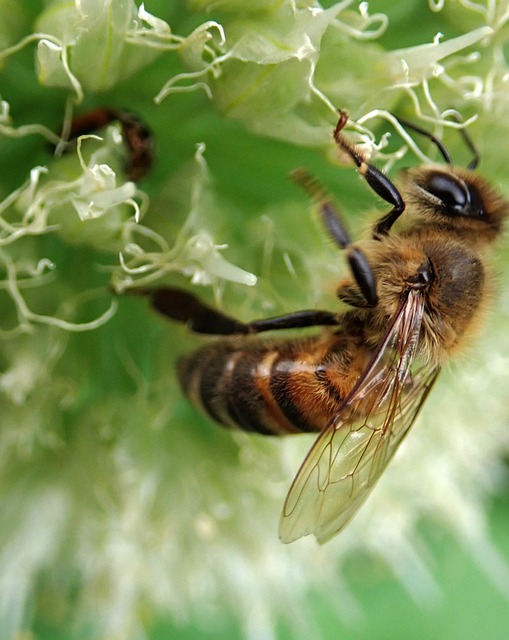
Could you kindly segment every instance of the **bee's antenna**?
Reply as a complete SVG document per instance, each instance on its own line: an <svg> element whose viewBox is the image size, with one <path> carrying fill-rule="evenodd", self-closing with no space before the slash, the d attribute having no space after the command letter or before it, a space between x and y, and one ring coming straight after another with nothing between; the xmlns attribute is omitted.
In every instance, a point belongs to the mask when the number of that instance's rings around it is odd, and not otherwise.
<svg viewBox="0 0 509 640"><path fill-rule="evenodd" d="M426 137L437 146L437 147L447 164L451 165L453 164L452 159L448 150L440 139L432 133L405 119L394 115L398 122L405 127L414 131ZM466 130L463 127L459 132L467 148L473 153L473 158L467 166L468 170L473 170L478 166L480 159L480 155L478 150ZM455 117L457 122L461 122L459 118Z"/></svg>
<svg viewBox="0 0 509 640"><path fill-rule="evenodd" d="M473 158L467 166L468 170L474 170L478 165L480 161L480 154L478 149L472 139L464 127L459 130L466 147L472 152ZM462 122L457 116L453 114L453 116L458 122Z"/></svg>

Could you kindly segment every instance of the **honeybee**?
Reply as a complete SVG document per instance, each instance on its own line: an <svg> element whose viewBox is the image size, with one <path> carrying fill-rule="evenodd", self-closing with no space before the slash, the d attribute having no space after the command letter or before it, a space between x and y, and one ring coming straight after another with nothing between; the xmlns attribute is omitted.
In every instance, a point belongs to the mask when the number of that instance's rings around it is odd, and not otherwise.
<svg viewBox="0 0 509 640"><path fill-rule="evenodd" d="M144 122L134 114L128 111L107 107L101 107L77 116L71 121L70 128L66 138L72 140L82 135L89 134L102 128L113 122L118 121L122 129L122 134L128 153L128 157L126 165L126 174L129 179L136 182L143 178L152 165L154 152L154 143L151 131Z"/></svg>
<svg viewBox="0 0 509 640"><path fill-rule="evenodd" d="M467 133L461 133L474 158L466 170L453 165L447 149L437 137L401 119L400 123L435 142L445 162L410 169L399 189L341 133L349 117L343 110L333 134L338 147L347 153L372 190L392 207L374 224L370 237L354 245L345 225L329 195L302 169L295 176L315 200L324 227L336 245L346 252L351 275L341 282L336 293L346 308L337 312L307 310L244 323L210 307L188 292L169 287L138 290L140 294L148 295L154 308L166 316L188 324L194 332L227 336L208 344L180 361L178 372L181 385L191 402L220 424L267 435L313 432L320 433L297 473L284 504L279 527L280 538L285 544L312 533L322 544L341 531L365 501L416 418L445 361L463 349L479 324L491 292L491 277L486 254L502 230L509 204L474 171L479 157ZM324 326L319 334L303 337L267 338L256 335L266 331L311 327Z"/></svg>

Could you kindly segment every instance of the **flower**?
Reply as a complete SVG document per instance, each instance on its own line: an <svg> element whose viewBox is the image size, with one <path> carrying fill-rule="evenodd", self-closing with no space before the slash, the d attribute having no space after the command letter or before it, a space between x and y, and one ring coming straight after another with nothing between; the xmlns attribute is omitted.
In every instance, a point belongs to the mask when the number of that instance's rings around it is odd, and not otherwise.
<svg viewBox="0 0 509 640"><path fill-rule="evenodd" d="M370 196L352 168L343 169L331 136L338 106L349 110L352 120L347 132L385 171L428 160L434 151L398 123L392 110L443 136L461 165L468 152L456 130L467 126L481 145L483 172L504 190L508 68L504 55L507 38L508 3L414 3L423 20L416 28L414 11L397 11L389 0L378 1L376 14L365 2L330 2L324 7L313 0L191 0L186 4L76 0L20 9L14 23L7 7L0 14L2 200L0 204L0 255L2 298L0 393L3 408L0 435L0 628L5 639L45 626L77 637L85 630L95 638L135 639L149 633L159 619L210 626L234 618L246 638L275 638L282 623L297 637L319 637L316 609L332 607L331 619L355 620L363 614L363 601L352 596L348 566L361 553L384 562L416 600L436 601L441 595L426 527L455 537L506 597L509 592L509 570L489 533L488 506L505 478L508 351L502 343L508 312L502 277L499 301L476 351L441 375L422 417L367 504L339 538L322 549L309 539L285 547L277 540L277 520L286 491L313 438L271 439L219 429L189 407L176 384L175 360L198 343L185 328L163 321L130 290L167 282L190 289L240 318L266 317L301 307L335 308L334 288L345 272L339 255L326 245L306 201L285 176L302 163L335 188L353 228ZM153 129L156 147L152 170L136 184L125 169L131 152L122 123L123 110L133 111ZM102 123L67 143L74 115L103 107L115 109Z"/></svg>

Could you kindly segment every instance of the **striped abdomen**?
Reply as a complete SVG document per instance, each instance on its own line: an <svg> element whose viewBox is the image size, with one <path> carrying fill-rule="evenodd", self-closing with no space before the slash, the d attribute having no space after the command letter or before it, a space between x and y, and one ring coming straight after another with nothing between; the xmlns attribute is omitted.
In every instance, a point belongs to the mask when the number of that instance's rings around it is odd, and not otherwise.
<svg viewBox="0 0 509 640"><path fill-rule="evenodd" d="M179 365L179 378L184 391L193 403L215 420L227 426L236 426L245 430L271 435L321 430L327 426L340 404L366 366L369 354L356 338L339 333L282 341L240 338L217 341L182 359Z"/></svg>

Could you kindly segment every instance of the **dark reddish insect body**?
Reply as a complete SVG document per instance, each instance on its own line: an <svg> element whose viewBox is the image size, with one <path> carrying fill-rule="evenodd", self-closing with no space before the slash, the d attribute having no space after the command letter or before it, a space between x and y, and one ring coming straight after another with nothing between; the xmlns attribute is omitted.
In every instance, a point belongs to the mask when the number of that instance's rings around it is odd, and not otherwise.
<svg viewBox="0 0 509 640"><path fill-rule="evenodd" d="M76 116L73 120L67 137L72 140L82 135L87 135L104 127L113 122L118 121L122 128L122 133L128 152L126 171L128 178L136 183L148 172L152 165L154 153L154 143L152 133L145 123L135 115L127 111L104 107Z"/></svg>

